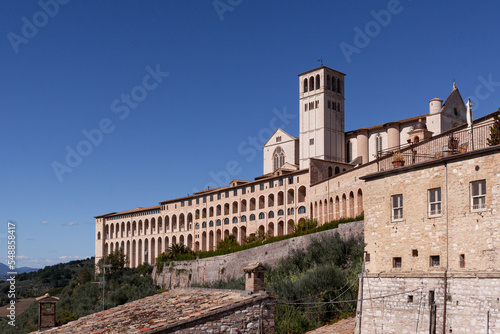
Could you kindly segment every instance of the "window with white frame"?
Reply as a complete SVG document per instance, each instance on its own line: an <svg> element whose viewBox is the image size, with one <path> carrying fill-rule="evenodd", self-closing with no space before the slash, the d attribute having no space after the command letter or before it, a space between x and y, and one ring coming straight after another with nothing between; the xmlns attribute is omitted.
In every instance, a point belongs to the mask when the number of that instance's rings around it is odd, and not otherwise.
<svg viewBox="0 0 500 334"><path fill-rule="evenodd" d="M440 216L441 214L441 188L434 188L428 190L428 200L429 216Z"/></svg>
<svg viewBox="0 0 500 334"><path fill-rule="evenodd" d="M474 181L470 183L471 203L471 210L473 211L482 210L486 208L486 181L484 180L480 180L478 181Z"/></svg>
<svg viewBox="0 0 500 334"><path fill-rule="evenodd" d="M392 208L392 219L393 221L402 220L403 218L403 195L401 194L397 194L399 195L395 195L391 196Z"/></svg>

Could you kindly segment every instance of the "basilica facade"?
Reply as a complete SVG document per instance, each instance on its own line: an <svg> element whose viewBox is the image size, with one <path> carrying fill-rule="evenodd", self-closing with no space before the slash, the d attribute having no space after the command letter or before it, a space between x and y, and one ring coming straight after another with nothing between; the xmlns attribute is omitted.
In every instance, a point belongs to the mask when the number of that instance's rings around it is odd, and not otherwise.
<svg viewBox="0 0 500 334"><path fill-rule="evenodd" d="M291 233L298 222L307 219L316 219L320 224L343 217L355 217L364 211L365 182L361 177L385 169L381 162L391 153L412 149L430 138L442 136L458 126L464 125L466 121L466 107L455 84L445 103L436 97L429 102L429 111L414 117L346 132L344 128L344 108L345 74L327 67L323 66L299 75L299 111L300 131L298 139L278 128L263 147L263 174L252 180L233 180L227 186L201 191L185 197L160 202L156 205L95 216L95 262L120 248L127 256L130 268L146 263L154 264L158 255L174 244L183 244L196 251L214 250L218 242L233 234L241 244L248 235L262 233L272 237Z"/></svg>

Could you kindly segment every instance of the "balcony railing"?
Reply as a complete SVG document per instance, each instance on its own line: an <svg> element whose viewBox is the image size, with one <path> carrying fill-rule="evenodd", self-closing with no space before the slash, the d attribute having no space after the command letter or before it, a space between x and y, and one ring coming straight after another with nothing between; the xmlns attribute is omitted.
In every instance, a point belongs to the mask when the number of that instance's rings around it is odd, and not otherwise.
<svg viewBox="0 0 500 334"><path fill-rule="evenodd" d="M417 164L432 160L439 159L452 155L459 154L481 149L488 147L487 141L490 136L490 126L494 123L492 118L473 126L471 132L465 125L456 130L452 130L418 143L411 143L389 148L378 152L377 156L378 160L378 170L382 171L410 165ZM393 154L397 152L401 154L403 162L394 162Z"/></svg>

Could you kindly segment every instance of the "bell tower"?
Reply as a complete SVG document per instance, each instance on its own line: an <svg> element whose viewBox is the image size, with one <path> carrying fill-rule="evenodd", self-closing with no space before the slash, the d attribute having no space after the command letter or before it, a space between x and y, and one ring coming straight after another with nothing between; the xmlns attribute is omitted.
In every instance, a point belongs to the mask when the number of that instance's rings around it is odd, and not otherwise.
<svg viewBox="0 0 500 334"><path fill-rule="evenodd" d="M314 158L332 161L344 162L345 152L344 119L344 80L345 74L324 66L320 67L298 75L299 76L300 130L300 169L309 168L309 158Z"/></svg>

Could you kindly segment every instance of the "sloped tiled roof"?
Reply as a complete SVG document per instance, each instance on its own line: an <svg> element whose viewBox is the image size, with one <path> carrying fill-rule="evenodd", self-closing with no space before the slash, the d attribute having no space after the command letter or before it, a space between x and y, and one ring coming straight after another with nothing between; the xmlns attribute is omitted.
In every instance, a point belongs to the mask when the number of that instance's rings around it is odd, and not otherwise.
<svg viewBox="0 0 500 334"><path fill-rule="evenodd" d="M266 299L270 297L266 292L256 293L249 295L246 291L203 289L176 289L128 303L108 310L92 314L58 327L43 331L44 334L49 333L96 334L121 333L154 333L204 318L251 303Z"/></svg>

